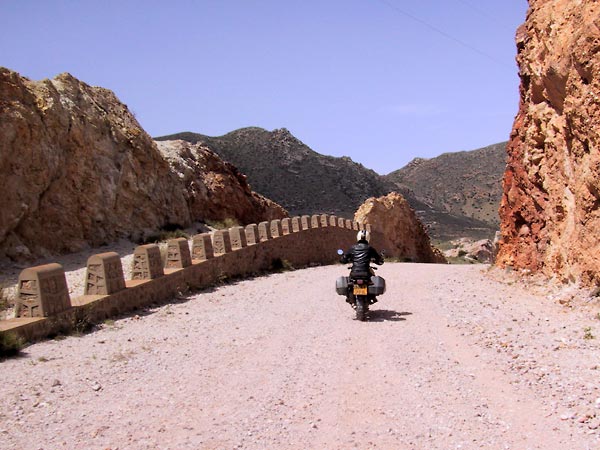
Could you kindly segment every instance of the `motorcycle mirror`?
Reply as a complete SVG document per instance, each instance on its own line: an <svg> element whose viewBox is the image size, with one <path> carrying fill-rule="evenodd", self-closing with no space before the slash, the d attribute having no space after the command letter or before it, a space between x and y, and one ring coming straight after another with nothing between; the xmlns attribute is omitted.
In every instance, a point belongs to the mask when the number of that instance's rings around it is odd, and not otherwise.
<svg viewBox="0 0 600 450"><path fill-rule="evenodd" d="M338 249L337 252L337 254L341 256L344 253L342 249Z"/></svg>

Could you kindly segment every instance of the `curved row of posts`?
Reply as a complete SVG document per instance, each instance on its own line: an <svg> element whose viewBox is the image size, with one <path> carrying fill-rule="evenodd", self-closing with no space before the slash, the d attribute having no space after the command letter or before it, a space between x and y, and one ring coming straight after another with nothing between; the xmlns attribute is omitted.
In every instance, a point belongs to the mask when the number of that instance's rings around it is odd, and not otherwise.
<svg viewBox="0 0 600 450"><path fill-rule="evenodd" d="M60 333L66 333L79 326L93 323L149 305L168 301L191 289L202 289L228 278L244 276L268 270L285 261L295 267L336 262L337 256L335 249L348 246L353 242L356 231L365 227L360 224L344 218L324 214L289 218L236 227L193 236L191 243L185 238L168 240L166 259L163 263L159 246L155 244L141 245L134 250L131 280L125 280L120 257L115 251L93 255L88 260L83 296L71 300L63 267L55 263L24 269L19 276L15 319L0 321L0 333L13 333L27 340L33 340Z"/></svg>

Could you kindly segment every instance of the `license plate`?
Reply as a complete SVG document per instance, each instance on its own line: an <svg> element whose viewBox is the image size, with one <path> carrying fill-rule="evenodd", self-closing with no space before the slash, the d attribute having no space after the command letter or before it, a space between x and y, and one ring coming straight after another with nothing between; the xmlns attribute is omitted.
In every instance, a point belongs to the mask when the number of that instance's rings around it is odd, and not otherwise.
<svg viewBox="0 0 600 450"><path fill-rule="evenodd" d="M362 286L357 286L355 285L353 289L353 294L356 295L367 295L368 291L368 290L367 286L361 287Z"/></svg>

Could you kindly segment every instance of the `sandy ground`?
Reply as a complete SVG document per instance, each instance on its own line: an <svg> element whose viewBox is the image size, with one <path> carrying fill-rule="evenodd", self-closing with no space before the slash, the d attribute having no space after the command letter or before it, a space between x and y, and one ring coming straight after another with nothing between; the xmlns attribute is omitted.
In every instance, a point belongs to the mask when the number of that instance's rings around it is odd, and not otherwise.
<svg viewBox="0 0 600 450"><path fill-rule="evenodd" d="M268 449L349 449L600 449L600 325L597 299L582 299L577 292L568 298L577 308L561 305L570 294L563 291L552 292L539 281L518 284L505 273L484 267L387 263L377 272L388 281L388 291L373 308L368 323L353 320L353 311L334 290L334 279L347 271L341 264L270 275L207 290L170 304L106 322L90 333L28 346L21 356L0 362L0 449Z"/></svg>

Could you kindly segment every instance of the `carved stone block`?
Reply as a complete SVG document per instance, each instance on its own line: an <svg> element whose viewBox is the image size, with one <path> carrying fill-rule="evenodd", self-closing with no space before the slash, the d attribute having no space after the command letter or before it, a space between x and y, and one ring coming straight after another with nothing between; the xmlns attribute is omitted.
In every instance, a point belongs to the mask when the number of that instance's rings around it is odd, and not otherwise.
<svg viewBox="0 0 600 450"><path fill-rule="evenodd" d="M255 224L248 224L245 229L247 244L250 245L255 245L259 243L260 239L258 231L258 226Z"/></svg>
<svg viewBox="0 0 600 450"><path fill-rule="evenodd" d="M71 304L65 274L63 268L60 264L53 263L25 269L20 273L18 281L18 290L16 304L16 317L44 317L51 316L71 308Z"/></svg>
<svg viewBox="0 0 600 450"><path fill-rule="evenodd" d="M353 230L357 231L359 230L359 226L358 222L353 222L352 227Z"/></svg>
<svg viewBox="0 0 600 450"><path fill-rule="evenodd" d="M205 233L193 236L192 243L192 260L204 261L210 259L214 258L214 252L211 237L209 233Z"/></svg>
<svg viewBox="0 0 600 450"><path fill-rule="evenodd" d="M231 242L231 246L233 250L237 250L245 247L248 245L246 235L245 228L241 226L236 226L229 229L229 233Z"/></svg>
<svg viewBox="0 0 600 450"><path fill-rule="evenodd" d="M302 215L304 216L301 216L301 230L306 230L310 228L310 220L311 222L310 216L306 215Z"/></svg>
<svg viewBox="0 0 600 450"><path fill-rule="evenodd" d="M232 252L232 246L229 231L227 230L218 230L213 233L213 248L215 256L224 254Z"/></svg>
<svg viewBox="0 0 600 450"><path fill-rule="evenodd" d="M320 221L320 226L323 227L328 227L329 225L329 216L326 214L322 214L319 219Z"/></svg>
<svg viewBox="0 0 600 450"><path fill-rule="evenodd" d="M150 244L139 246L135 249L132 270L132 280L145 280L158 278L163 276L164 272L161 257L159 246L155 244Z"/></svg>
<svg viewBox="0 0 600 450"><path fill-rule="evenodd" d="M337 226L341 228L345 228L346 226L346 220L343 218L337 218L338 222Z"/></svg>
<svg viewBox="0 0 600 450"><path fill-rule="evenodd" d="M353 224L351 220L347 219L345 221L345 228L348 229L352 230L353 228Z"/></svg>
<svg viewBox="0 0 600 450"><path fill-rule="evenodd" d="M170 239L167 244L167 256L165 264L165 267L173 269L180 268L184 268L192 265L190 251L187 239L184 238Z"/></svg>
<svg viewBox="0 0 600 450"><path fill-rule="evenodd" d="M270 225L269 222L264 221L266 222L260 222L258 225L258 230L259 238L260 242L268 240L272 238Z"/></svg>
<svg viewBox="0 0 600 450"><path fill-rule="evenodd" d="M123 270L120 257L117 252L108 252L90 256L88 259L84 292L85 295L108 295L122 290L126 288Z"/></svg>
<svg viewBox="0 0 600 450"><path fill-rule="evenodd" d="M270 227L271 237L274 238L281 237L283 234L282 226L281 224L281 220L277 219L276 220L272 220L270 223Z"/></svg>
<svg viewBox="0 0 600 450"><path fill-rule="evenodd" d="M283 236L291 233L291 227L292 227L290 218L285 218L281 220L281 224Z"/></svg>
<svg viewBox="0 0 600 450"><path fill-rule="evenodd" d="M302 229L301 226L301 218L299 217L293 217L291 220L292 229L291 227L292 232L298 232Z"/></svg>
<svg viewBox="0 0 600 450"><path fill-rule="evenodd" d="M329 217L329 226L334 226L335 228L338 224L338 221L336 216L333 215Z"/></svg>
<svg viewBox="0 0 600 450"><path fill-rule="evenodd" d="M321 216L319 215L313 215L311 216L310 227L313 228L320 228L321 220Z"/></svg>

